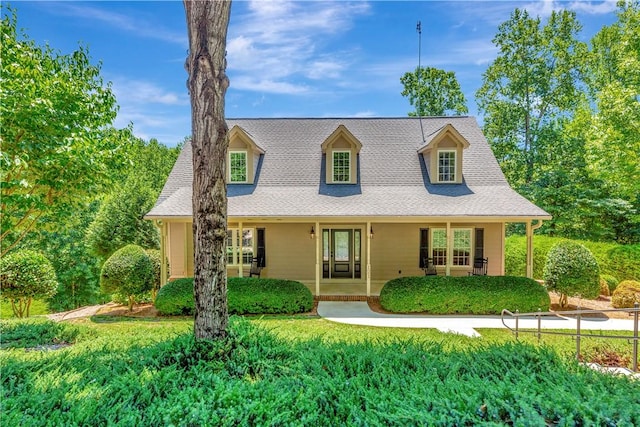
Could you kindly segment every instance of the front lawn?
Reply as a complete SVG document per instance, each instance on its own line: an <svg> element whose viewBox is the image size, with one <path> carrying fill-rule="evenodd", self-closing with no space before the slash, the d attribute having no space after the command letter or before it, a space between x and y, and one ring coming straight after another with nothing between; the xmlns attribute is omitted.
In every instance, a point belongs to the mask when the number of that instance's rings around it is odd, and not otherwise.
<svg viewBox="0 0 640 427"><path fill-rule="evenodd" d="M5 425L211 425L473 425L481 423L536 425L640 425L640 397L637 380L606 375L583 368L554 348L515 343L506 331L481 332L487 338L475 339L424 330L387 329L336 324L323 319L287 317L246 320L233 317L228 340L208 345L193 344L190 319L146 320L94 323L88 320L63 324L62 333L76 344L56 351L26 351L22 348L0 350L2 370L1 408ZM25 321L19 321L25 331L11 333L30 337L27 346L43 344ZM3 322L3 330L16 329L16 321Z"/></svg>

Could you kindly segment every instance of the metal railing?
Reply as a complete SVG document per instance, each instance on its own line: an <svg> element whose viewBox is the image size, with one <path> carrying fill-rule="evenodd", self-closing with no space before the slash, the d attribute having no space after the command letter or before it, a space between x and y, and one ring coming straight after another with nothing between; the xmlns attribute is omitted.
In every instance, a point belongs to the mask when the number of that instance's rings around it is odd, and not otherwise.
<svg viewBox="0 0 640 427"><path fill-rule="evenodd" d="M536 334L539 343L542 335L558 335L575 337L576 342L576 359L580 360L580 354L581 338L627 339L632 345L633 372L638 372L638 354L640 305L636 302L633 308L612 309L598 310L583 310L579 308L574 311L543 312L539 309L537 312L523 313L513 313L506 309L502 310L501 319L504 326L515 334L516 341L521 333L531 333ZM581 329L582 316L592 314L603 314L609 312L626 312L633 317L633 335L614 335L583 333ZM566 332L542 329L542 321L544 317L558 317L570 316L576 320L575 332ZM537 328L520 328L520 318L534 318L537 322ZM505 315L508 315L515 319L515 327L511 327L505 323ZM558 329L567 329L563 327Z"/></svg>

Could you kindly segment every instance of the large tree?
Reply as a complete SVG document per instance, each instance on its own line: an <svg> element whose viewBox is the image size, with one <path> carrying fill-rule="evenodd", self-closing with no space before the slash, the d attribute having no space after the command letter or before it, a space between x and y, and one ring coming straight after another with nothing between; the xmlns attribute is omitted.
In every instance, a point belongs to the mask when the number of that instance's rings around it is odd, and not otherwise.
<svg viewBox="0 0 640 427"><path fill-rule="evenodd" d="M117 108L115 98L109 86L104 84L100 74L100 66L91 64L87 50L82 47L70 54L64 55L47 46L39 47L16 29L17 18L14 11L3 7L0 76L0 142L2 146L0 157L0 180L1 184L0 217L1 226L0 245L0 257L13 248L31 231L44 220L51 224L70 215L76 207L83 204L85 196L95 194L115 164L120 162L119 146L126 142L128 133L115 132L111 127Z"/></svg>
<svg viewBox="0 0 640 427"><path fill-rule="evenodd" d="M466 104L466 100L454 73L431 67L419 67L413 72L408 72L403 75L400 80L404 87L402 92L402 96L408 97L411 105L415 107L415 111L409 112L409 116L443 116L449 114L461 115L469 112Z"/></svg>
<svg viewBox="0 0 640 427"><path fill-rule="evenodd" d="M231 1L194 1L184 0L189 40L189 54L185 66L189 75L187 83L191 99L192 117L193 185L194 276L195 315L194 332L197 340L210 340L224 338L227 332L228 319L226 269L227 205L225 172L228 147L228 131L224 115L225 95L229 82L226 73L226 39L231 5Z"/></svg>
<svg viewBox="0 0 640 427"><path fill-rule="evenodd" d="M581 28L573 13L568 11L553 12L543 27L539 18L531 18L526 10L515 9L509 20L501 24L493 41L499 50L498 56L483 75L483 83L476 95L480 111L484 113L485 124L484 131L510 183L520 190L526 192L536 178L536 166L546 161L545 156L558 143L559 131L559 121L571 116L583 98L581 85L584 59L587 51L586 45L578 41L577 36Z"/></svg>

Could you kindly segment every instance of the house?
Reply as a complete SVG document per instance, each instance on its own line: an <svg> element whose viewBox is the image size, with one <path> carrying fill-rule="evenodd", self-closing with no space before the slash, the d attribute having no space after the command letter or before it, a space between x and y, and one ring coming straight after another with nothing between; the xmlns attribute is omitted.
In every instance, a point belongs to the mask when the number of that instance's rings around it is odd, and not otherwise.
<svg viewBox="0 0 640 427"><path fill-rule="evenodd" d="M532 234L550 215L518 194L508 185L494 156L475 119L471 117L448 117L426 118L392 118L228 119L229 143L227 168L228 192L228 276L247 276L254 257L260 262L262 276L303 281L316 295L341 294L376 295L386 281L399 276L422 275L427 263L432 264L440 275L468 275L476 258L488 258L488 275L504 275L505 223L525 223L529 240L527 264L528 276L532 274ZM192 147L186 143L155 205L146 217L155 221L161 231L162 253L169 260L171 278L193 276L192 195Z"/></svg>

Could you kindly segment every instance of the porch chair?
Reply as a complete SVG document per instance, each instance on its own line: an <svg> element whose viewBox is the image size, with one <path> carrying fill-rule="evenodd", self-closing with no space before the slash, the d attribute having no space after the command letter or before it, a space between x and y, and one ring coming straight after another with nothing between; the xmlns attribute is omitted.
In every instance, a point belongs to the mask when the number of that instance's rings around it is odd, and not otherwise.
<svg viewBox="0 0 640 427"><path fill-rule="evenodd" d="M468 272L469 276L485 276L487 275L488 263L488 258L475 258L473 262L473 266L472 271Z"/></svg>
<svg viewBox="0 0 640 427"><path fill-rule="evenodd" d="M261 263L259 263L259 259L257 257L252 259L252 261L249 273L249 277L258 276L256 277L260 278L261 270L262 270Z"/></svg>
<svg viewBox="0 0 640 427"><path fill-rule="evenodd" d="M433 259L431 258L424 258L423 265L423 271L424 269L425 276L433 276L437 275L437 271L436 268L433 263Z"/></svg>

